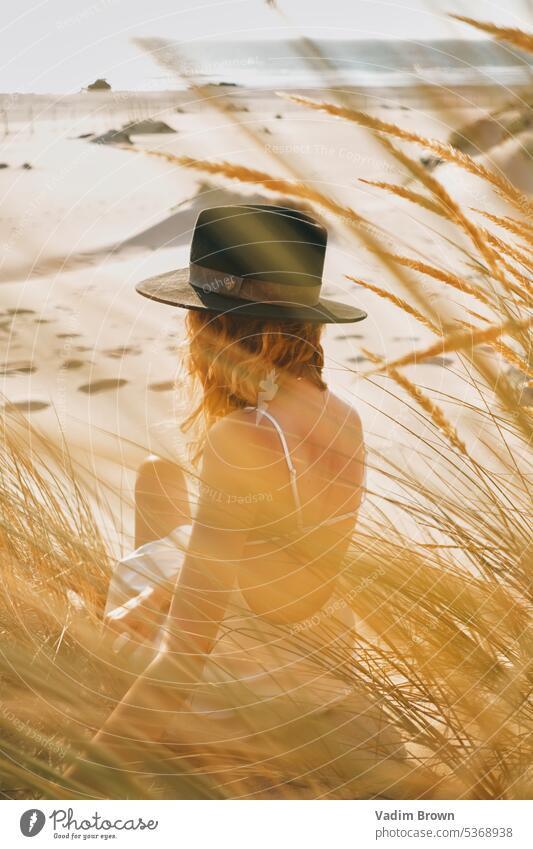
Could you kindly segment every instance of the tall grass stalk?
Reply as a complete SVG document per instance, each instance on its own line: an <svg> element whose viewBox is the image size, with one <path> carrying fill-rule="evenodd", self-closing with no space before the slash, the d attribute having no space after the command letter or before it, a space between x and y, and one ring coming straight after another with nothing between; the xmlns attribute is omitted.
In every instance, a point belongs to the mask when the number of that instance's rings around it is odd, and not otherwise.
<svg viewBox="0 0 533 849"><path fill-rule="evenodd" d="M339 580L340 597L357 617L353 649L333 640L327 647L313 645L312 630L303 625L289 632L295 651L316 656L317 667L341 669L345 690L361 700L379 700L384 725L405 744L406 757L364 758L368 745L361 716L355 713L332 727L327 718L305 717L296 725L279 721L274 736L256 733L269 711L242 712L242 733L232 743L198 742L187 736L184 718L152 705L173 734L156 745L136 741L133 726L122 729L129 754L114 757L91 739L140 670L132 658L117 657L101 627L103 605L113 563L67 451L56 451L8 410L3 415L0 466L1 649L0 653L2 750L0 777L4 796L24 798L532 798L533 704L531 697L531 409L504 367L508 359L523 380L531 374L530 293L526 274L531 226L514 215L531 212L531 201L506 179L446 145L349 108L292 97L304 106L355 122L383 136L423 146L480 179L509 205L507 216L477 210L498 232L486 230L414 159L387 140L387 148L420 184L415 190L378 182L375 186L443 219L469 242L458 255L449 248L446 267L383 246L383 231L350 208L299 178L280 177L232 163L204 161L153 151L178 167L186 167L287 195L325 210L372 252L388 275L387 285L363 281L346 267L346 276L433 332L438 341L390 361L379 352L364 351L374 366L360 378L378 392L376 410L395 436L388 450L369 449L372 485ZM420 386L408 369L442 352L458 353L468 395L457 395L454 383L439 393ZM448 309L436 309L418 277L429 277L444 295L453 290L464 296L472 323ZM66 769L82 756L90 779L71 779ZM330 758L318 760L310 740L326 739ZM507 30L493 33L523 47L523 32ZM237 706L250 694L236 683L230 697ZM475 284L464 279L475 268Z"/></svg>

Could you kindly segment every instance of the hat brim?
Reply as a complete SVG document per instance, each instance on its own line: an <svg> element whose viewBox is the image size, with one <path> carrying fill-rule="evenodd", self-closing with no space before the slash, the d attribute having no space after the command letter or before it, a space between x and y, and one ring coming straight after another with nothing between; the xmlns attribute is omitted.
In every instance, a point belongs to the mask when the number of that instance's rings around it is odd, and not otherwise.
<svg viewBox="0 0 533 849"><path fill-rule="evenodd" d="M280 305L267 302L254 302L220 295L214 292L200 290L191 286L188 267L145 279L136 285L136 291L143 296L158 302L180 308L195 310L209 310L219 313L230 313L249 317L284 320L299 320L320 323L348 323L360 321L367 317L366 312L355 307L326 298L321 298L316 306L292 305Z"/></svg>

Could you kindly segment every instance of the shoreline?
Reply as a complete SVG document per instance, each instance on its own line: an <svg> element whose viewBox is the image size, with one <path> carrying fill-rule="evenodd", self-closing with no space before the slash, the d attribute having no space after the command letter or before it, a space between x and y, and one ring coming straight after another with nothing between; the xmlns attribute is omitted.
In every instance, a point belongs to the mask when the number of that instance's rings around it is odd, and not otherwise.
<svg viewBox="0 0 533 849"><path fill-rule="evenodd" d="M337 92L350 96L356 105L367 103L373 107L378 99L387 101L392 108L403 103L413 106L430 106L435 109L464 104L466 108L498 105L498 101L522 100L531 90L531 84L517 84L510 86L496 83L478 84L466 83L462 85L447 86L438 84L420 83L414 84L345 86L340 83L333 85L285 86L256 88L234 84L220 84L196 82L197 86L203 91L207 98L221 96L234 100L248 99L261 102L275 98L278 91L288 91L292 94L321 99L326 96L334 99ZM39 109L41 115L51 109L55 112L49 117L54 120L60 117L59 111L73 109L83 113L107 107L115 110L133 108L143 105L163 110L185 107L192 112L198 112L205 108L205 99L200 99L194 89L184 88L158 91L141 91L117 90L68 93L0 93L0 112L7 118L16 121L28 116L19 113L34 107Z"/></svg>

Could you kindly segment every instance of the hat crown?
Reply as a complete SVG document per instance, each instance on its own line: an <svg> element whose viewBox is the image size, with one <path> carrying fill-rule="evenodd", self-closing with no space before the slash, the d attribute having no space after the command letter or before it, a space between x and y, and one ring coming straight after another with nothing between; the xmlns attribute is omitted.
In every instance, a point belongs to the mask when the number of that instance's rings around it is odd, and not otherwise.
<svg viewBox="0 0 533 849"><path fill-rule="evenodd" d="M266 280L272 283L315 287L321 283L327 240L327 231L321 224L311 217L297 210L278 206L250 204L214 207L203 210L198 216L191 245L190 261L195 264L231 275L244 278Z"/></svg>

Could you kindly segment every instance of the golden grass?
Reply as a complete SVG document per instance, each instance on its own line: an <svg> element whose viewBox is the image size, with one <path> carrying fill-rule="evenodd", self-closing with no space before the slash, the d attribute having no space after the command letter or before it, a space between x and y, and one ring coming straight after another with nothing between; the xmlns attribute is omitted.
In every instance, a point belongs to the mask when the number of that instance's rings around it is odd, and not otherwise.
<svg viewBox="0 0 533 849"><path fill-rule="evenodd" d="M496 275L499 282L503 284L504 288L516 295L529 306L533 303L529 294L532 288L531 280L515 266L522 265L526 268L532 268L532 263L523 252L528 250L527 246L517 246L504 241L485 229L478 229L478 235L499 252L497 260L503 269L518 280L521 286L517 286L511 279L500 273ZM447 271L434 267L415 259L389 254L390 258L400 264L444 282L459 290L472 295L485 304L493 305L494 299L486 294L482 289L474 287ZM399 185L374 181L360 180L363 182L389 192L446 219L447 215L445 206L434 203L425 196ZM486 217L498 224L508 220L486 213ZM521 234L529 238L526 226L521 229ZM516 232L517 228L509 225L506 229ZM505 257L510 257L514 264ZM475 211L481 213L480 209Z"/></svg>
<svg viewBox="0 0 533 849"><path fill-rule="evenodd" d="M517 28L501 27L491 23L483 22L461 15L451 14L450 17L456 20L463 22L492 36L499 40L513 45L527 52L533 52L533 35Z"/></svg>
<svg viewBox="0 0 533 849"><path fill-rule="evenodd" d="M406 314L414 318L427 328L437 335L443 335L444 329L434 325L408 302L391 292L373 284L351 275L346 275L347 279L368 290L398 307ZM523 358L510 347L499 339L495 341L491 338L483 340L497 352L501 354L507 361L523 371L528 377L533 377L533 371L525 362ZM476 319L487 321L477 314L475 314ZM465 324L469 331L472 332L472 325ZM422 356L420 361L417 357L417 362L424 360ZM369 352L365 351L367 357Z"/></svg>
<svg viewBox="0 0 533 849"><path fill-rule="evenodd" d="M391 135L403 141L411 142L428 149L444 160L458 165L491 185L501 197L509 202L525 215L530 215L533 211L533 205L529 199L501 173L492 171L466 154L445 143L402 128L396 125L355 109L351 109L322 101L316 101L310 98L298 95L284 94L280 95L291 101L315 110L322 111L333 116L346 119L376 132Z"/></svg>
<svg viewBox="0 0 533 849"><path fill-rule="evenodd" d="M392 292L384 289L376 285L350 275L345 275L347 279L387 300L418 321L433 332L440 335L441 329L430 321L411 304Z"/></svg>
<svg viewBox="0 0 533 849"><path fill-rule="evenodd" d="M24 797L31 793L50 798L82 798L89 794L113 798L208 798L248 796L266 798L352 798L385 795L391 798L522 798L530 792L522 770L530 755L530 744L523 735L532 718L528 700L528 653L530 649L524 516L512 512L494 483L488 490L468 472L470 461L466 446L435 403L397 371L388 370L390 376L461 456L467 481L466 494L441 488L438 474L424 483L402 468L380 461L391 481L400 477L407 494L399 508L428 530L420 544L404 537L401 531L386 522L361 526L341 578L342 596L355 611L359 621L353 663L343 671L346 688L379 697L389 724L410 741L411 757L407 766L388 760L361 771L356 752L346 756L346 738L329 740L344 765L333 770L315 764L305 741L332 730L311 718L267 741L251 737L231 745L210 744L197 751L166 743L130 750L128 765L87 742L135 673L125 660L118 661L100 637L98 622L101 597L83 576L100 560L99 588L103 590L109 565L91 523L85 527L79 517L88 514L82 498L67 522L61 501L46 515L48 560L42 560L42 522L31 522L23 536L10 521L2 524L3 578L12 591L1 598L0 623L4 634L2 726L5 751L15 756L2 762L3 792ZM38 489L27 485L22 441L10 440L4 449L0 502L7 520L25 510L40 518L43 503L53 503L46 474L38 474ZM82 750L91 758L90 781L73 781L62 776L64 769ZM304 629L294 635L295 650L315 650L312 635ZM75 483L68 466L54 475L63 492ZM321 662L337 665L342 646L332 644ZM81 604L74 608L67 591L73 587ZM459 551L470 561L468 570L454 557ZM299 776L297 786L286 781L287 775Z"/></svg>
<svg viewBox="0 0 533 849"><path fill-rule="evenodd" d="M429 198L419 192L415 192L407 187L382 181L376 181L359 178L359 181L365 184L380 188L412 202L436 215L443 215L443 211L441 205L435 203Z"/></svg>
<svg viewBox="0 0 533 849"><path fill-rule="evenodd" d="M470 350L481 344L492 343L501 336L520 327L528 327L533 323L533 319L528 319L518 324L514 321L472 330L450 332L444 338L423 350L411 352L402 356L391 362L386 362L382 368L386 369L397 368L411 364L420 363L429 358L446 353Z"/></svg>
<svg viewBox="0 0 533 849"><path fill-rule="evenodd" d="M523 357L522 357L508 345L499 339L497 343L489 342L489 344L509 362L521 370L523 374L533 378L533 369Z"/></svg>
<svg viewBox="0 0 533 849"><path fill-rule="evenodd" d="M532 285L528 277L521 272L515 265L519 264L531 269L531 263L528 258L516 245L505 242L492 233L484 229L478 229L479 236L485 240L487 244L499 251L498 260L504 271L516 278L521 285L517 286L512 279L502 273L496 275L498 282L503 283L504 289L521 299L529 308L532 304L530 293ZM390 258L400 264L445 283L476 298L487 305L494 306L494 293L490 296L479 287L475 287L446 270L440 269L415 259L389 254ZM444 206L435 204L419 193L394 184L367 181L363 181L410 201L416 205L441 216L447 218ZM496 216L487 216L499 223L500 219ZM510 257L512 263L505 257Z"/></svg>
<svg viewBox="0 0 533 849"><path fill-rule="evenodd" d="M394 254L390 254L391 259L397 263L434 279L460 291L474 297L482 303L489 305L494 305L494 299L488 296L483 290L468 283L456 275L448 271L441 269L419 260Z"/></svg>
<svg viewBox="0 0 533 849"><path fill-rule="evenodd" d="M385 486L370 492L339 581L341 597L356 615L355 647L346 663L346 645L315 646L311 631L303 626L292 635L296 652L322 649L320 664L331 668L344 659L343 680L349 692L380 700L384 720L408 745L408 761L389 757L368 766L354 744L361 732L358 713L350 716L349 735L323 718L309 718L262 739L244 710L242 740L193 747L188 739L146 746L128 726L129 756L113 756L90 739L139 671L132 659L118 659L101 633L101 617L112 561L66 451L55 451L13 414L4 414L0 450L0 550L3 584L0 607L2 697L0 707L4 757L0 765L1 792L18 798L374 798L531 798L530 766L533 753L531 685L531 490L528 455L532 419L499 366L486 363L485 344L509 360L524 378L532 372L525 247L514 244L516 235L529 245L531 233L528 223L486 213L487 220L503 229L503 237L480 228L425 169L387 141L386 146L431 195L381 182L376 185L444 218L471 240L459 258L450 250L450 268L387 250L362 216L300 180L277 177L232 163L216 163L154 152L172 164L255 185L320 206L354 230L391 276L388 286L366 282L346 271L346 277L391 303L440 337L434 344L391 360L365 349L375 368L364 378L380 388L380 413L395 429L392 449L370 451L369 465ZM508 183L450 148L346 108L342 115L373 131L426 146L494 187L512 208L525 209L523 195ZM468 364L469 399L422 389L401 369L448 352L459 352ZM437 312L410 272L431 277L446 292L453 288L485 305L491 317L464 308L479 327ZM333 760L317 763L310 741L326 735ZM90 760L85 778L74 780L64 774L81 753ZM492 27L495 35L515 43L524 33ZM298 100L335 116L340 107ZM480 272L475 286L465 281L465 267ZM235 687L234 704L239 705L243 692ZM460 426L452 418L457 409L463 414Z"/></svg>
<svg viewBox="0 0 533 849"><path fill-rule="evenodd" d="M533 235L533 229L527 221L519 221L508 216L498 216L492 213L472 207L472 210L482 215L494 223L506 230L525 239L528 243ZM531 251L531 245L524 248Z"/></svg>
<svg viewBox="0 0 533 849"><path fill-rule="evenodd" d="M497 237L493 233L487 234L487 239L504 254L508 256L518 264L523 265L526 269L530 269L533 265L531 259L524 254L515 244L510 245ZM521 275L522 280L525 284L525 290L530 291L532 287L531 281L523 275ZM504 260L500 253L499 261L507 270L509 266L507 260ZM519 274L515 268L512 272L515 275Z"/></svg>
<svg viewBox="0 0 533 849"><path fill-rule="evenodd" d="M434 425L441 431L454 448L468 457L468 452L464 441L459 438L456 430L447 419L442 409L396 368L395 363L387 363L367 349L362 348L363 352L367 358L379 365L378 371L384 371L412 398L429 416ZM397 363L401 366L406 363Z"/></svg>
<svg viewBox="0 0 533 849"><path fill-rule="evenodd" d="M221 176L245 183L262 186L270 191L303 200L319 204L329 211L354 223L361 222L365 220L352 209L338 203L303 183L289 179L273 176L260 170L248 168L241 165L227 162L210 162L206 160L198 160L186 155L179 156L162 151L148 150L130 145L123 149L165 159L169 163L201 171L203 173Z"/></svg>

